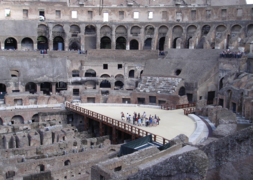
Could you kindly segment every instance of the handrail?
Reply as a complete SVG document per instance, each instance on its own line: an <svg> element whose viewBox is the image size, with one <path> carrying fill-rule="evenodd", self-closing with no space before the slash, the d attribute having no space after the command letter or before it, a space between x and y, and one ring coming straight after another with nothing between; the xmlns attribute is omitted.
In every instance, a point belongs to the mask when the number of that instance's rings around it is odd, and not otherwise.
<svg viewBox="0 0 253 180"><path fill-rule="evenodd" d="M161 105L161 109L168 110L182 109L187 108L195 107L196 103L190 103L188 104L175 105L171 105L163 104Z"/></svg>
<svg viewBox="0 0 253 180"><path fill-rule="evenodd" d="M159 143L164 145L165 144L171 141L163 137L149 132L132 125L106 116L95 112L84 108L79 106L74 105L71 103L66 101L65 103L65 107L68 109L81 113L84 115L86 115L95 118L99 121L103 120L102 121L108 124L110 124L126 131L128 131L132 134L138 135L139 137L143 137L148 135L152 135L152 140Z"/></svg>

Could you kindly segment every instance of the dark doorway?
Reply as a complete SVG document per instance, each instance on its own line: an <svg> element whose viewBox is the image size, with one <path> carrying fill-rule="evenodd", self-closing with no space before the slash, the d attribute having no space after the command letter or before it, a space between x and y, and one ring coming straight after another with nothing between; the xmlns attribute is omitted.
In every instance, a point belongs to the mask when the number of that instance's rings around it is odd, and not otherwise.
<svg viewBox="0 0 253 180"><path fill-rule="evenodd" d="M5 41L5 49L10 50L10 49L15 50L17 49L17 41L13 38L7 38Z"/></svg>
<svg viewBox="0 0 253 180"><path fill-rule="evenodd" d="M179 38L175 38L173 42L173 44L172 48L176 49L177 47L177 39Z"/></svg>
<svg viewBox="0 0 253 180"><path fill-rule="evenodd" d="M223 77L220 81L219 85L219 89L220 91L223 87L223 82L224 78Z"/></svg>
<svg viewBox="0 0 253 180"><path fill-rule="evenodd" d="M62 37L58 36L54 38L53 43L53 50L63 51L64 49L64 41Z"/></svg>
<svg viewBox="0 0 253 180"><path fill-rule="evenodd" d="M64 166L66 166L70 165L70 160L66 160L64 163Z"/></svg>
<svg viewBox="0 0 253 180"><path fill-rule="evenodd" d="M59 94L60 91L67 90L67 83L63 82L59 82L57 83L56 84L56 92L58 92Z"/></svg>
<svg viewBox="0 0 253 180"><path fill-rule="evenodd" d="M101 37L100 48L101 49L111 49L111 39L108 37L103 37L102 39Z"/></svg>
<svg viewBox="0 0 253 180"><path fill-rule="evenodd" d="M87 97L87 103L95 103L95 97Z"/></svg>
<svg viewBox="0 0 253 180"><path fill-rule="evenodd" d="M28 38L24 38L21 42L21 49L23 50L27 50L32 51L33 49L33 43L32 39Z"/></svg>
<svg viewBox="0 0 253 180"><path fill-rule="evenodd" d="M51 83L47 82L43 82L45 83L41 83L41 91L43 91L43 94L50 95L50 94L52 91L52 87Z"/></svg>
<svg viewBox="0 0 253 180"><path fill-rule="evenodd" d="M80 50L80 43L75 41L73 42L71 42L69 46L69 49L72 50Z"/></svg>
<svg viewBox="0 0 253 180"><path fill-rule="evenodd" d="M79 96L79 89L73 89L73 96Z"/></svg>
<svg viewBox="0 0 253 180"><path fill-rule="evenodd" d="M186 45L186 47L184 48L189 49L190 45L190 40L193 38L191 37L187 40Z"/></svg>
<svg viewBox="0 0 253 180"><path fill-rule="evenodd" d="M192 103L193 101L193 94L187 94L187 98L189 103Z"/></svg>
<svg viewBox="0 0 253 180"><path fill-rule="evenodd" d="M103 80L100 84L100 88L111 88L111 85L109 81L105 80Z"/></svg>
<svg viewBox="0 0 253 180"><path fill-rule="evenodd" d="M186 94L185 91L185 87L181 87L179 90L179 94L178 92L179 96L184 96Z"/></svg>
<svg viewBox="0 0 253 180"><path fill-rule="evenodd" d="M219 105L223 107L224 100L223 99L219 99Z"/></svg>
<svg viewBox="0 0 253 180"><path fill-rule="evenodd" d="M144 43L143 51L144 50L151 50L152 48L152 38L147 38Z"/></svg>
<svg viewBox="0 0 253 180"><path fill-rule="evenodd" d="M46 37L41 36L37 38L37 49L39 50L48 49L48 41Z"/></svg>
<svg viewBox="0 0 253 180"><path fill-rule="evenodd" d="M227 35L227 40L226 49L229 49L230 36L231 35Z"/></svg>
<svg viewBox="0 0 253 180"><path fill-rule="evenodd" d="M164 100L158 100L158 104L161 105L166 103L166 101Z"/></svg>
<svg viewBox="0 0 253 180"><path fill-rule="evenodd" d="M28 83L27 83L25 87L25 91L29 91L29 93L33 94L37 92L37 85L35 83L31 82L30 82Z"/></svg>
<svg viewBox="0 0 253 180"><path fill-rule="evenodd" d="M96 72L94 70L90 69L85 72L85 77L96 77Z"/></svg>
<svg viewBox="0 0 253 180"><path fill-rule="evenodd" d="M134 72L135 74L134 70L130 70L129 73L129 78L134 78Z"/></svg>
<svg viewBox="0 0 253 180"><path fill-rule="evenodd" d="M122 98L122 103L127 103L125 104L131 103L131 99L129 98Z"/></svg>
<svg viewBox="0 0 253 180"><path fill-rule="evenodd" d="M123 37L119 37L118 39L117 37L116 44L116 49L118 49L125 50L126 48L126 39Z"/></svg>
<svg viewBox="0 0 253 180"><path fill-rule="evenodd" d="M236 112L236 103L233 103L232 101L232 110L235 114Z"/></svg>
<svg viewBox="0 0 253 180"><path fill-rule="evenodd" d="M145 98L137 98L138 102L138 104L145 104Z"/></svg>
<svg viewBox="0 0 253 180"><path fill-rule="evenodd" d="M137 40L131 40L130 43L130 50L138 50L139 48L139 44Z"/></svg>
<svg viewBox="0 0 253 180"><path fill-rule="evenodd" d="M159 44L159 50L162 51L164 50L165 38L166 37L162 37L161 39L160 37Z"/></svg>
<svg viewBox="0 0 253 180"><path fill-rule="evenodd" d="M120 81L116 81L115 84L115 90L117 90L122 89L124 85L123 82Z"/></svg>
<svg viewBox="0 0 253 180"><path fill-rule="evenodd" d="M215 97L215 91L209 91L208 94L207 104L213 104L213 101Z"/></svg>
<svg viewBox="0 0 253 180"><path fill-rule="evenodd" d="M156 96L149 96L149 103L156 104Z"/></svg>

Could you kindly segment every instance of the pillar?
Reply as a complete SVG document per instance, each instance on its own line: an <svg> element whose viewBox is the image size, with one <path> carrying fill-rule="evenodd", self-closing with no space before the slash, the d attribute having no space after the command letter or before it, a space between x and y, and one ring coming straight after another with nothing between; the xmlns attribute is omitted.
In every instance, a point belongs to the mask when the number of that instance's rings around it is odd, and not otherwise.
<svg viewBox="0 0 253 180"><path fill-rule="evenodd" d="M111 45L111 49L114 50L116 49L116 39L115 35L116 31L115 33L116 30L115 25L112 25L112 34Z"/></svg>
<svg viewBox="0 0 253 180"><path fill-rule="evenodd" d="M37 85L37 92L40 92L41 90L40 86L42 85L39 83L35 84Z"/></svg>
<svg viewBox="0 0 253 180"><path fill-rule="evenodd" d="M135 135L136 134L132 133L132 141L135 140Z"/></svg>
<svg viewBox="0 0 253 180"><path fill-rule="evenodd" d="M116 131L116 126L113 126L112 130L113 128L112 137L112 142L113 144L117 144L117 131L116 133L117 129Z"/></svg>
<svg viewBox="0 0 253 180"><path fill-rule="evenodd" d="M52 83L52 94L55 95L56 93L56 83Z"/></svg>
<svg viewBox="0 0 253 180"><path fill-rule="evenodd" d="M104 136L104 131L105 133L104 129L104 125L102 120L100 120L99 127L100 138L102 136Z"/></svg>
<svg viewBox="0 0 253 180"><path fill-rule="evenodd" d="M156 44L159 43L158 34L158 27L155 27L154 34L152 40L152 45L151 49L154 50L156 50Z"/></svg>
<svg viewBox="0 0 253 180"><path fill-rule="evenodd" d="M86 115L85 117L84 115L84 131L88 131L89 129L89 120Z"/></svg>
<svg viewBox="0 0 253 180"><path fill-rule="evenodd" d="M124 138L125 134L122 130L121 133L121 140L123 144L124 142Z"/></svg>
<svg viewBox="0 0 253 180"><path fill-rule="evenodd" d="M100 33L101 25L99 24L97 25L96 26L97 36L97 40L96 49L100 49L100 38L101 40Z"/></svg>

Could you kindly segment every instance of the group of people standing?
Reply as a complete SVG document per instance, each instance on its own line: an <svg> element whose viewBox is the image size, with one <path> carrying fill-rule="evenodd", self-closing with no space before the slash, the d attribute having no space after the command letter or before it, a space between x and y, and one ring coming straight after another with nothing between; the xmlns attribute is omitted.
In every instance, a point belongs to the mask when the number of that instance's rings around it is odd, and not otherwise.
<svg viewBox="0 0 253 180"><path fill-rule="evenodd" d="M238 52L240 51L236 52L231 52L228 48L228 50L221 52L220 57L223 58L241 58L243 54L244 53Z"/></svg>
<svg viewBox="0 0 253 180"><path fill-rule="evenodd" d="M121 114L121 120L124 121L131 123L133 123L133 125L136 125L141 126L145 125L146 127L151 126L159 125L160 120L161 120L158 115L157 117L156 114L153 116L150 115L148 118L145 112L144 112L141 116L139 112L138 114L135 112L134 112L132 117L130 113L129 115L127 112L126 117L122 111Z"/></svg>

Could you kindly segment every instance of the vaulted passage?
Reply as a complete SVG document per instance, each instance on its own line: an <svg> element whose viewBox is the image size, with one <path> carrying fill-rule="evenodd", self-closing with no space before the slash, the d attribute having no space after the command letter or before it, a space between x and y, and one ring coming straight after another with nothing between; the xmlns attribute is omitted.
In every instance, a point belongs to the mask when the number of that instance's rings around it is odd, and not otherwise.
<svg viewBox="0 0 253 180"><path fill-rule="evenodd" d="M31 82L27 83L25 87L25 91L27 91L33 94L37 92L37 85L35 83Z"/></svg>
<svg viewBox="0 0 253 180"><path fill-rule="evenodd" d="M126 39L123 37L119 37L118 39L117 37L116 44L116 49L118 49L125 50L126 48Z"/></svg>
<svg viewBox="0 0 253 180"><path fill-rule="evenodd" d="M103 80L100 84L100 88L111 88L111 85L109 81L105 80Z"/></svg>
<svg viewBox="0 0 253 180"><path fill-rule="evenodd" d="M76 41L72 41L69 46L69 49L72 50L80 50L81 49L80 44L80 42Z"/></svg>
<svg viewBox="0 0 253 180"><path fill-rule="evenodd" d="M50 95L50 94L52 91L52 87L51 83L47 82L43 82L45 83L41 83L41 91L43 91L43 94Z"/></svg>
<svg viewBox="0 0 253 180"><path fill-rule="evenodd" d="M17 41L13 38L7 38L5 41L5 49L9 50L11 49L14 50L12 49L17 49Z"/></svg>
<svg viewBox="0 0 253 180"><path fill-rule="evenodd" d="M24 50L28 50L32 51L33 49L33 43L32 39L28 38L24 38L21 42L21 49Z"/></svg>
<svg viewBox="0 0 253 180"><path fill-rule="evenodd" d="M151 50L152 46L152 38L147 38L144 43L144 45L143 49L146 50Z"/></svg>
<svg viewBox="0 0 253 180"><path fill-rule="evenodd" d="M130 50L138 50L139 48L139 44L137 40L131 40L130 43Z"/></svg>
<svg viewBox="0 0 253 180"><path fill-rule="evenodd" d="M53 43L53 50L63 51L64 49L64 41L62 37L58 36L54 38Z"/></svg>
<svg viewBox="0 0 253 180"><path fill-rule="evenodd" d="M46 37L42 36L41 36L37 38L37 49L39 50L48 49L48 41Z"/></svg>
<svg viewBox="0 0 253 180"><path fill-rule="evenodd" d="M100 48L103 49L111 49L111 39L108 37L103 37L102 39L101 37Z"/></svg>
<svg viewBox="0 0 253 180"><path fill-rule="evenodd" d="M161 39L160 37L159 44L159 50L162 51L164 50L165 38L166 37L162 37Z"/></svg>

